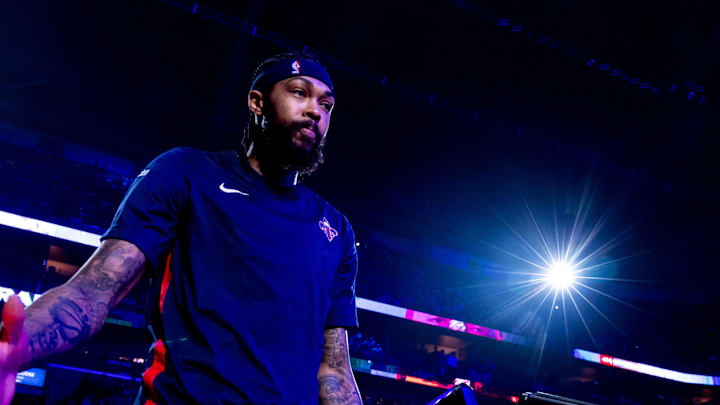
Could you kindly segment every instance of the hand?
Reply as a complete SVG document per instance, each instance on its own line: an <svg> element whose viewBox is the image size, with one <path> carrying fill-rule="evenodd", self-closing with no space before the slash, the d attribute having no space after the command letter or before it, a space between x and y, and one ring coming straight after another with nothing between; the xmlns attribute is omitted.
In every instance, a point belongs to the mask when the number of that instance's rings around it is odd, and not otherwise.
<svg viewBox="0 0 720 405"><path fill-rule="evenodd" d="M28 352L28 337L24 327L25 313L24 306L16 294L9 298L4 307L2 313L2 325L0 325L0 405L8 405L12 400L14 393L16 376L23 361Z"/></svg>

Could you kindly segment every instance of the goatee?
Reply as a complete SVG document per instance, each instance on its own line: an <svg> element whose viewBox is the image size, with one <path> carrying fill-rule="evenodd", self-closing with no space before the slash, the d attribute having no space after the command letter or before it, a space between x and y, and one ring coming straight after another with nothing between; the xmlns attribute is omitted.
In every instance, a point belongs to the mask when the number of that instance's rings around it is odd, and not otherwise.
<svg viewBox="0 0 720 405"><path fill-rule="evenodd" d="M280 177L295 170L300 176L307 176L313 173L324 162L323 149L325 138L320 134L316 123L312 120L294 121L288 125L276 124L273 117L268 117L268 123L264 129L256 125L251 124L250 130L256 130L253 139L253 153L256 157L263 175L270 177ZM314 139L306 136L301 137L303 145L297 145L293 140L293 135L302 129L311 129L314 133Z"/></svg>

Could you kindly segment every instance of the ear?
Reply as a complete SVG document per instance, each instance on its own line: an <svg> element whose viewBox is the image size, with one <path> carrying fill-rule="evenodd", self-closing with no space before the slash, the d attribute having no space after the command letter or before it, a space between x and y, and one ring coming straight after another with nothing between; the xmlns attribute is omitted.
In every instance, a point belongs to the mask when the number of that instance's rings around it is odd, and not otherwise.
<svg viewBox="0 0 720 405"><path fill-rule="evenodd" d="M255 115L263 115L263 95L260 91L256 90L251 90L248 94L248 106L251 113Z"/></svg>

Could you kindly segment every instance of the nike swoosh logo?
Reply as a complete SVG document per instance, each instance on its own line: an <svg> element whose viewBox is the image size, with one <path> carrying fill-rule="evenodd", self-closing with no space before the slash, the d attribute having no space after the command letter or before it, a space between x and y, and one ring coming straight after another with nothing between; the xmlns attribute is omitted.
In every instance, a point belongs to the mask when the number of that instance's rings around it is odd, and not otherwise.
<svg viewBox="0 0 720 405"><path fill-rule="evenodd" d="M236 189L227 188L223 185L225 184L223 182L219 187L220 190L226 193L237 193L245 196L249 196L249 193L246 193Z"/></svg>

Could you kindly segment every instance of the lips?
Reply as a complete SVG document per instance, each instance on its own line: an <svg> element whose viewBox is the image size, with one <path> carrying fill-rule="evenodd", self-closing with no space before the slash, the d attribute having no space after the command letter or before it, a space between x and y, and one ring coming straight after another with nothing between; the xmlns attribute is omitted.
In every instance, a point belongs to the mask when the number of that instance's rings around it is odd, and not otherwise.
<svg viewBox="0 0 720 405"><path fill-rule="evenodd" d="M315 133L312 129L306 128L301 128L300 131L301 134L310 138L314 139L316 138L316 134Z"/></svg>
<svg viewBox="0 0 720 405"><path fill-rule="evenodd" d="M306 149L311 148L316 144L316 136L315 132L311 129L305 128L300 128L298 131L298 135L297 139Z"/></svg>

